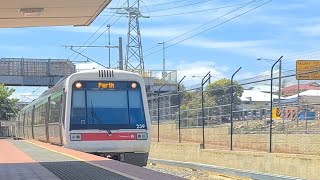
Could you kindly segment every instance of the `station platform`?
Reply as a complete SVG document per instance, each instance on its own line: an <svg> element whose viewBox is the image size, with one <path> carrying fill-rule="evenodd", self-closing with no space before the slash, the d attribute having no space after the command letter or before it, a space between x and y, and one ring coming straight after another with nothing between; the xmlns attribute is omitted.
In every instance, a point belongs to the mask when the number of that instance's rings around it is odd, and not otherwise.
<svg viewBox="0 0 320 180"><path fill-rule="evenodd" d="M154 171L148 169L117 161L65 148L62 147L36 141L24 140L0 139L0 180L90 180L105 180L110 179L121 180L133 179L135 180L142 179L165 180L182 179L182 178Z"/></svg>

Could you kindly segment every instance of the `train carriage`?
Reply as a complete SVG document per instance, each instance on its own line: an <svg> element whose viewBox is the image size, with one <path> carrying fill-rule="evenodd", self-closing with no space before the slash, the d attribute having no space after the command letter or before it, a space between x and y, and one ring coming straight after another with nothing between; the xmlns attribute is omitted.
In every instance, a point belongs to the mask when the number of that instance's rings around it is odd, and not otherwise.
<svg viewBox="0 0 320 180"><path fill-rule="evenodd" d="M72 149L95 154L111 157L115 159L140 166L145 166L147 162L150 145L150 133L151 125L148 111L145 87L143 78L139 75L134 73L118 70L89 70L75 73L61 80L53 87L44 93L38 98L21 110L18 115L17 136L28 139L34 139L59 145Z"/></svg>

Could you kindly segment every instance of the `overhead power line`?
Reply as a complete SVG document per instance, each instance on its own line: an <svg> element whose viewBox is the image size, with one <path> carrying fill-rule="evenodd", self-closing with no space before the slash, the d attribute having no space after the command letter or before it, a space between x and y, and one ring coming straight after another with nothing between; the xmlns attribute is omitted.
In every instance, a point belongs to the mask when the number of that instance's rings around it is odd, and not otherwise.
<svg viewBox="0 0 320 180"><path fill-rule="evenodd" d="M240 4L236 4L224 6L214 8L206 9L199 10L193 11L183 12L170 14L156 15L150 15L150 17L160 17L175 16L183 15L188 14L200 13L209 11L213 11L221 9L229 8L231 7L240 6L245 4L247 3L238 3ZM264 0L258 0L254 2L262 1Z"/></svg>
<svg viewBox="0 0 320 180"><path fill-rule="evenodd" d="M250 12L266 4L271 2L273 0L271 0L267 1L267 2L257 6L249 10L242 13L231 18L216 25L212 27L206 29L202 31L191 36L177 42L166 47L168 48L175 45L187 40L194 37L199 35L212 29L222 25L237 18Z"/></svg>
<svg viewBox="0 0 320 180"><path fill-rule="evenodd" d="M166 41L166 43L167 43L174 40L179 38L185 35L201 28L218 20L222 18L239 10L245 7L246 6L250 5L252 3L256 2L256 0L251 0L253 1L250 1L241 6L230 11L214 19L199 26L186 32L181 34L182 35L177 36ZM235 18L236 18L240 16L235 16ZM213 27L209 29L215 28ZM203 32L205 31L201 31L201 33ZM231 18L230 20L232 20Z"/></svg>
<svg viewBox="0 0 320 180"><path fill-rule="evenodd" d="M171 9L175 9L183 7L191 6L199 4L208 2L212 1L216 1L214 0L205 0L203 1L197 2L183 5L171 7L166 8L162 9L155 10L146 12L142 12L145 13L156 12L169 10Z"/></svg>
<svg viewBox="0 0 320 180"><path fill-rule="evenodd" d="M88 45L88 47L83 48L83 49L80 53L80 54L78 52L78 54L73 60L77 59L75 58L77 57L85 51L90 46L98 40L102 35L108 31L108 29L107 29L101 33L97 38ZM114 25L120 18L124 16L125 15L122 15L116 19L110 26L110 27ZM78 50L75 51L77 51L82 48L80 46Z"/></svg>
<svg viewBox="0 0 320 180"><path fill-rule="evenodd" d="M174 40L179 38L191 32L201 28L209 24L214 22L215 21L232 13L252 3L256 2L256 0L251 0L253 1L250 1L246 3L245 3L241 6L230 11L216 18L214 18L214 19L199 26L186 32L181 34L182 35L177 36L166 41L164 42L167 43ZM144 51L145 52L149 51L158 47L158 45L155 46L150 48ZM158 50L158 51L151 53L145 56L148 56L157 52L161 50Z"/></svg>
<svg viewBox="0 0 320 180"><path fill-rule="evenodd" d="M181 2L186 2L189 0L179 0L177 1L169 2L165 3L153 4L149 5L149 7L154 6L159 6L171 4L175 4Z"/></svg>
<svg viewBox="0 0 320 180"><path fill-rule="evenodd" d="M289 56L289 58L297 58L304 57L316 54L319 54L320 52L319 48L318 50L311 50L305 51L295 54Z"/></svg>
<svg viewBox="0 0 320 180"><path fill-rule="evenodd" d="M182 42L199 35L212 29L222 25L237 18L254 10L271 2L273 0L270 0L266 2L248 10L242 13L224 21L212 27L206 29L195 34L185 38L175 43L169 45L164 48L166 49ZM251 1L240 7L228 12L228 13L225 14L206 23L193 29L182 34L167 41L166 42L166 43L172 41L189 33L200 28L209 24L217 20L242 8L256 1L254 0L255 1ZM158 50L156 51L148 54L145 56L149 56L158 52L162 50Z"/></svg>
<svg viewBox="0 0 320 180"><path fill-rule="evenodd" d="M116 12L114 12L113 15L110 16L96 31L82 44L83 46L91 40L94 36L95 35L104 27L105 27L110 20L116 15ZM71 55L67 58L69 59L75 54L77 53L73 52L72 55ZM79 55L78 53L73 60L77 58ZM87 48L83 49L84 50L80 52L83 53L86 49ZM126 3L126 2L121 6L122 8ZM78 51L82 48L79 48L75 51ZM117 4L117 7L118 5L120 1L121 0L119 0ZM105 33L107 31L106 29Z"/></svg>
<svg viewBox="0 0 320 180"><path fill-rule="evenodd" d="M237 3L239 4L235 4L223 6L214 8L204 9L192 11L183 12L177 13L167 14L153 15L151 14L148 16L152 18L157 17L162 17L175 16L179 16L187 14L202 13L202 12L213 11L221 9L224 9L232 7L239 6L246 4L247 3ZM111 16L112 14L113 13L109 12L110 14L105 13L101 15L106 16ZM255 2L261 1L265 1L263 0L255 0Z"/></svg>
<svg viewBox="0 0 320 180"><path fill-rule="evenodd" d="M117 4L116 5L117 8L121 0L118 0Z"/></svg>

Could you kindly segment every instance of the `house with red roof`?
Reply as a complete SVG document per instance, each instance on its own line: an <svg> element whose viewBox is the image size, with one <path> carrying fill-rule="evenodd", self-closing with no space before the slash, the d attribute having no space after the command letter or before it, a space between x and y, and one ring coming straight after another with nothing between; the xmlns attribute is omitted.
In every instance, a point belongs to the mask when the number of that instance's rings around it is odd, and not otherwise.
<svg viewBox="0 0 320 180"><path fill-rule="evenodd" d="M298 86L298 84L289 86L284 88L282 88L282 96L287 97L285 96L290 96L298 93L298 89L299 89L300 93L308 90L320 90L320 84L319 84L315 82L310 82L312 83L304 84L299 84L299 87Z"/></svg>

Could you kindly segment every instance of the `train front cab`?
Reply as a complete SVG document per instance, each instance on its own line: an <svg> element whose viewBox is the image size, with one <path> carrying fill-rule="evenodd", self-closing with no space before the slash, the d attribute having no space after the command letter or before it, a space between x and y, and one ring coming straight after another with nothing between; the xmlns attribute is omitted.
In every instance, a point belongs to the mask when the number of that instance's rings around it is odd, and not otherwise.
<svg viewBox="0 0 320 180"><path fill-rule="evenodd" d="M68 116L70 121L66 125L66 129L70 129L67 134L65 146L69 148L100 155L143 167L147 164L148 154L150 147L150 122L143 80L112 81L82 80L75 80L71 82L73 90L68 92L70 96L68 100L71 107L67 107Z"/></svg>

